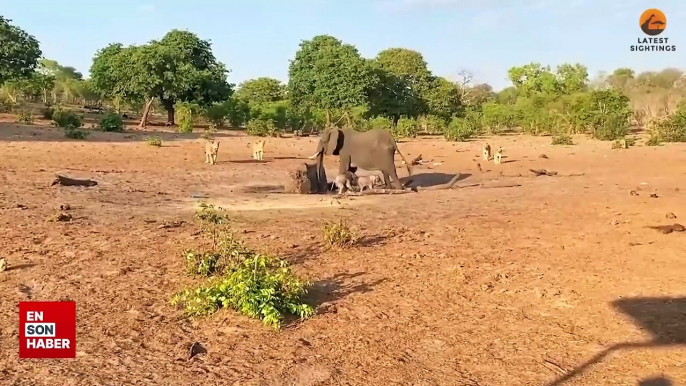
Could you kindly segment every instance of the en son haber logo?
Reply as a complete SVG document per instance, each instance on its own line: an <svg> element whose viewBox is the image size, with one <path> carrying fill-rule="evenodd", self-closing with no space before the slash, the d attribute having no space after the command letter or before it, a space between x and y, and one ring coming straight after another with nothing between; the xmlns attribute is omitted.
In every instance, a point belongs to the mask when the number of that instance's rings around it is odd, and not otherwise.
<svg viewBox="0 0 686 386"><path fill-rule="evenodd" d="M648 9L641 14L639 20L639 25L642 31L647 36L637 37L637 44L629 46L631 51L650 52L672 52L676 51L676 45L670 42L670 38L666 37L656 37L665 31L667 26L667 20L665 15L660 9Z"/></svg>
<svg viewBox="0 0 686 386"><path fill-rule="evenodd" d="M19 358L76 358L76 302L64 301L58 302L19 302Z"/></svg>

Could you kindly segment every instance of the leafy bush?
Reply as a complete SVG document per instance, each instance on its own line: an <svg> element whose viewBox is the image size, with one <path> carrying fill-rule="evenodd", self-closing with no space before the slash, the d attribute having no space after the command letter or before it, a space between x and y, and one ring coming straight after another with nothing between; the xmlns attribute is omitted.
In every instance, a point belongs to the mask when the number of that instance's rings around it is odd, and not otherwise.
<svg viewBox="0 0 686 386"><path fill-rule="evenodd" d="M175 122L178 127L177 131L180 133L192 133L195 124L196 118L199 114L201 110L198 105L184 102L182 103L177 103L175 106Z"/></svg>
<svg viewBox="0 0 686 386"><path fill-rule="evenodd" d="M285 313L296 315L303 319L314 314L313 307L301 301L310 283L302 280L296 276L286 262L274 257L252 253L219 279L208 285L193 289L186 289L175 295L172 299L172 305L179 305L184 307L184 313L188 316L201 316L211 314L223 307L228 307L252 318L261 319L265 325L279 329Z"/></svg>
<svg viewBox="0 0 686 386"><path fill-rule="evenodd" d="M575 126L583 128L587 131L595 138L601 140L614 140L625 137L628 132L629 120L632 114L629 105L629 98L618 91L613 89L606 90L594 90L578 99L571 108L572 119Z"/></svg>
<svg viewBox="0 0 686 386"><path fill-rule="evenodd" d="M401 117L398 121L395 127L392 131L395 138L399 139L402 138L415 138L419 131L419 127L416 120L412 118L405 117Z"/></svg>
<svg viewBox="0 0 686 386"><path fill-rule="evenodd" d="M552 112L543 107L540 107L537 99L520 98L515 106L514 116L517 123L525 133L533 135L548 135L558 131L558 129L562 122L559 113Z"/></svg>
<svg viewBox="0 0 686 386"><path fill-rule="evenodd" d="M356 239L353 233L344 220L342 218L337 222L325 222L322 229L324 242L330 246L335 247L342 248L351 246L355 244Z"/></svg>
<svg viewBox="0 0 686 386"><path fill-rule="evenodd" d="M246 127L246 134L253 136L277 136L281 131L275 125L273 120L266 118L252 118L248 123Z"/></svg>
<svg viewBox="0 0 686 386"><path fill-rule="evenodd" d="M90 133L78 127L73 127L69 126L63 128L65 135L65 137L72 139L86 139Z"/></svg>
<svg viewBox="0 0 686 386"><path fill-rule="evenodd" d="M368 124L369 129L382 129L391 131L393 127L393 122L391 118L389 118L382 116L378 116L369 120L367 126Z"/></svg>
<svg viewBox="0 0 686 386"><path fill-rule="evenodd" d="M44 119L52 120L53 118L53 114L55 110L54 108L50 107L46 107L41 109L41 114Z"/></svg>
<svg viewBox="0 0 686 386"><path fill-rule="evenodd" d="M511 106L494 102L487 102L481 106L481 123L488 133L495 134L501 133L502 131L513 128L515 125L515 112Z"/></svg>
<svg viewBox="0 0 686 386"><path fill-rule="evenodd" d="M447 122L442 118L438 116L434 115L422 115L417 120L420 132L424 134L443 134L447 126Z"/></svg>
<svg viewBox="0 0 686 386"><path fill-rule="evenodd" d="M26 110L22 110L18 112L17 120L19 123L23 123L29 125L33 124L33 115L31 111Z"/></svg>
<svg viewBox="0 0 686 386"><path fill-rule="evenodd" d="M659 136L655 135L651 135L644 145L649 146L660 146L661 144L661 140Z"/></svg>
<svg viewBox="0 0 686 386"><path fill-rule="evenodd" d="M460 141L464 142L479 135L480 128L475 117L469 114L465 117L457 117L453 118L444 133L444 137L449 141Z"/></svg>
<svg viewBox="0 0 686 386"><path fill-rule="evenodd" d="M107 112L101 119L99 125L100 130L107 132L115 132L120 133L124 131L124 125L122 116L116 113L112 112Z"/></svg>
<svg viewBox="0 0 686 386"><path fill-rule="evenodd" d="M158 136L153 136L151 137L147 137L145 140L146 142L149 146L160 147L162 146L162 139Z"/></svg>
<svg viewBox="0 0 686 386"><path fill-rule="evenodd" d="M230 106L226 103L217 103L208 107L205 111L205 118L217 127L223 127L226 120L230 113L229 108Z"/></svg>
<svg viewBox="0 0 686 386"><path fill-rule="evenodd" d="M562 134L561 135L553 136L551 144L554 145L574 145L573 141L570 135Z"/></svg>
<svg viewBox="0 0 686 386"><path fill-rule="evenodd" d="M229 307L252 318L261 319L264 324L279 329L284 314L293 314L303 319L314 314L313 307L301 301L310 283L297 277L286 262L275 257L259 254L246 247L243 241L222 226L226 224L226 217L218 212L212 205L201 204L200 209L195 216L203 222L203 235L211 235L212 241L210 249L205 251L184 251L187 273L202 277L215 276L210 283L194 289L184 289L172 297L171 304L182 307L186 316L200 316L212 314L223 307Z"/></svg>
<svg viewBox="0 0 686 386"><path fill-rule="evenodd" d="M210 123L207 128L208 129L205 129L201 135L201 138L208 140L213 140L214 136L217 132L217 127L214 123Z"/></svg>
<svg viewBox="0 0 686 386"><path fill-rule="evenodd" d="M686 109L679 109L676 113L672 115L651 123L650 131L651 135L659 140L658 142L686 142Z"/></svg>
<svg viewBox="0 0 686 386"><path fill-rule="evenodd" d="M78 128L82 127L82 117L71 110L63 109L58 107L58 108L54 110L52 117L54 125L61 128Z"/></svg>

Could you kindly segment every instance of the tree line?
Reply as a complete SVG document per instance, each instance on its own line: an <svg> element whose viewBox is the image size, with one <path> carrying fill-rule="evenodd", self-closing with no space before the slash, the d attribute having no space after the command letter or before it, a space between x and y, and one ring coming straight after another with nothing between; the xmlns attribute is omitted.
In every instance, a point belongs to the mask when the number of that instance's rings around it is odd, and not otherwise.
<svg viewBox="0 0 686 386"><path fill-rule="evenodd" d="M622 139L629 135L632 127L650 129L652 142L686 141L686 108L682 102L686 88L685 76L681 70L673 69L637 74L629 68L621 68L590 81L587 67L580 64L563 64L554 69L536 62L514 67L507 72L512 85L496 93L489 84L473 84L470 74L462 72L460 81L449 80L431 73L421 53L403 48L388 48L370 59L362 57L355 47L331 36L321 35L302 41L289 66L289 78L286 84L266 76L249 80L237 86L228 82L229 69L214 56L210 42L188 31L172 30L160 39L141 45L111 44L95 52L88 80L75 69L41 57L40 45L35 38L0 16L0 80L2 104L6 106L16 104L19 100L40 101L47 105L83 103L103 104L118 112L135 111L141 114L140 126L145 126L152 109L166 110L168 123L178 125L180 131L189 131L200 119L216 126L245 127L250 135L277 135L282 132L317 132L328 125L349 126L361 131L376 128L390 129L397 138L414 137L420 134L443 134L446 139L464 141L481 134L498 134L510 131L520 131L536 135L553 135L555 143L570 143L570 134L585 133L602 140Z"/></svg>

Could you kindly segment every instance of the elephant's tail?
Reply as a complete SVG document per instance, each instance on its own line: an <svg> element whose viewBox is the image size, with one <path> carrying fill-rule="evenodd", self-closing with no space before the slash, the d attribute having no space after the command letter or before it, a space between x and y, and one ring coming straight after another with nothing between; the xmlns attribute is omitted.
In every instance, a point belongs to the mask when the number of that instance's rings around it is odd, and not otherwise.
<svg viewBox="0 0 686 386"><path fill-rule="evenodd" d="M400 151L397 145L397 143L394 143L395 149L398 153L405 164L408 172L409 177L410 176L412 175L411 166L409 162L408 162Z"/></svg>

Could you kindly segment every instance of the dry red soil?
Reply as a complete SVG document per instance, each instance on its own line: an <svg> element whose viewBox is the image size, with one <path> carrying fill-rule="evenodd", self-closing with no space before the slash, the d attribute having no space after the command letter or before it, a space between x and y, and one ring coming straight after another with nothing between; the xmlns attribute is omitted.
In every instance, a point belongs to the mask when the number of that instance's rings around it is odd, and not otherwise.
<svg viewBox="0 0 686 386"><path fill-rule="evenodd" d="M437 177L461 173L465 176L453 189L403 194L350 197L337 201L323 195L288 195L274 192L315 148L316 137L268 139L263 163L251 162L249 142L255 140L238 132L222 132L217 166L204 163L204 142L195 134L158 133L165 140L161 149L145 145L147 133L130 130L123 134L92 132L87 141L67 140L58 130L45 126L19 126L6 117L0 127L0 255L10 266L0 277L0 385L282 385L666 385L655 379L663 376L675 385L686 384L686 232L663 233L650 227L686 221L686 146L674 144L612 151L610 143L577 138L575 146L550 146L550 138L512 136L487 138L492 147L504 147L503 165L479 161L484 138L469 143L449 143L437 138L422 138L398 144L408 160L422 154L430 163L415 167L414 173ZM200 243L193 214L200 199L224 207L251 247L288 259L299 274L313 281L309 299L319 310L308 320L288 324L279 332L227 309L206 318L188 321L168 301L175 292L198 281L184 275L183 251ZM21 361L18 357L18 302L26 300L68 300L77 303L77 359ZM326 249L320 242L323 221L343 217L364 237L361 245L340 251ZM55 173L98 181L95 188L48 186ZM47 222L63 203L71 205L72 222ZM191 343L199 342L208 352L187 360ZM558 171L558 176L533 176L531 168ZM160 226L177 219L186 223L173 229ZM326 160L332 176L338 160ZM396 157L400 177L407 176Z"/></svg>

